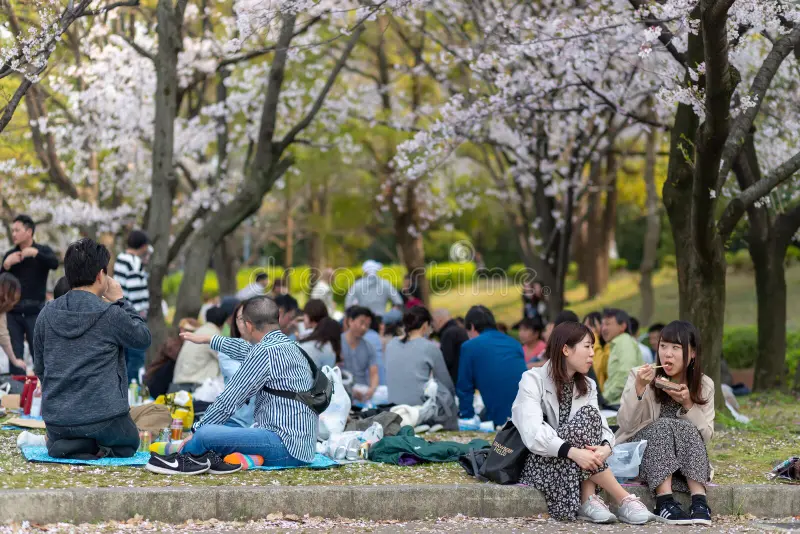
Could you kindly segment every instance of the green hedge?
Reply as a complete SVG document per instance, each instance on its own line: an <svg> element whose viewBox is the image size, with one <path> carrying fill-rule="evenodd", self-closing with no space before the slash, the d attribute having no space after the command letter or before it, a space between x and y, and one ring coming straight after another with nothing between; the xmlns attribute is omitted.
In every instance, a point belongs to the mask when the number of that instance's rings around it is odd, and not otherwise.
<svg viewBox="0 0 800 534"><path fill-rule="evenodd" d="M473 262L465 263L445 263L433 264L425 270L432 288L442 290L471 282L476 270ZM335 269L332 287L337 300L343 300L347 290L363 273L361 266L350 268ZM240 289L253 282L258 274L266 272L271 280L284 276L285 269L278 267L266 268L254 267L240 270L237 274L237 287ZM290 292L297 294L310 293L310 280L311 270L307 265L293 268L290 278ZM378 274L389 281L397 288L402 287L404 277L407 271L403 265L386 265ZM183 272L177 272L165 277L163 284L164 297L170 299L176 297L183 277ZM219 285L215 271L207 271L203 286L203 298L207 299L219 296Z"/></svg>
<svg viewBox="0 0 800 534"><path fill-rule="evenodd" d="M723 353L730 369L744 369L754 367L758 354L758 332L756 326L744 326L742 327L731 327L725 328L723 336ZM787 351L786 356L788 384L794 383L796 369L800 359L800 331L788 331L787 336Z"/></svg>

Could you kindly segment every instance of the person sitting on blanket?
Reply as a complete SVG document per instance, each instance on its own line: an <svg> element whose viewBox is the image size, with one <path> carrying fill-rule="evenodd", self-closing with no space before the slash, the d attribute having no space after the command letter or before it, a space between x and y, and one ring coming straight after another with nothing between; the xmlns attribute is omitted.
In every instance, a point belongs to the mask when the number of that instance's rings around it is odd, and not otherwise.
<svg viewBox="0 0 800 534"><path fill-rule="evenodd" d="M164 457L153 453L146 468L152 472L167 474L186 474L202 472L221 474L238 471L241 466L224 463L224 456L234 453L263 456L265 466L300 466L309 464L314 460L318 421L318 415L302 402L268 393L266 389L300 392L310 390L314 382L310 366L297 345L281 332L278 307L274 300L266 296L259 296L246 301L237 313L235 320L243 339L237 339L193 333L183 333L182 337L189 342L201 344L210 342L211 348L244 363L194 428L195 433L185 441L179 454ZM225 426L229 418L251 397L255 397L255 425L250 428L237 428Z"/></svg>
<svg viewBox="0 0 800 534"><path fill-rule="evenodd" d="M104 457L132 457L140 446L138 430L129 413L126 368L122 349L126 347L145 351L151 343L151 336L145 321L123 297L120 284L107 274L110 252L103 246L90 239L82 239L69 245L65 257L65 273L71 290L45 305L36 322L34 333L34 370L42 385L42 416L47 428L47 446L49 455L56 458L93 459Z"/></svg>

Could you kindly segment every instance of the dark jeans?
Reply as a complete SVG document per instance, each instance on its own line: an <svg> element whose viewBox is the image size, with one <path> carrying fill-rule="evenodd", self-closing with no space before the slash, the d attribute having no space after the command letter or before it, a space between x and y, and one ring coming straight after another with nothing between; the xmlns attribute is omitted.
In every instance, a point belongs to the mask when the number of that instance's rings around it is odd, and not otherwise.
<svg viewBox="0 0 800 534"><path fill-rule="evenodd" d="M126 364L128 381L130 383L135 378L139 384L139 370L144 366L146 351L138 349L126 348L125 347L124 352Z"/></svg>
<svg viewBox="0 0 800 534"><path fill-rule="evenodd" d="M7 313L7 320L9 333L13 350L17 358L24 359L24 342L27 337L29 348L32 358L35 358L33 338L35 324L38 316L38 311L34 313L25 313L11 312ZM11 375L25 375L25 371L11 364L9 370Z"/></svg>
<svg viewBox="0 0 800 534"><path fill-rule="evenodd" d="M139 432L129 413L95 424L66 427L48 424L46 429L48 454L52 457L87 460L109 457L129 458L135 455L139 446Z"/></svg>

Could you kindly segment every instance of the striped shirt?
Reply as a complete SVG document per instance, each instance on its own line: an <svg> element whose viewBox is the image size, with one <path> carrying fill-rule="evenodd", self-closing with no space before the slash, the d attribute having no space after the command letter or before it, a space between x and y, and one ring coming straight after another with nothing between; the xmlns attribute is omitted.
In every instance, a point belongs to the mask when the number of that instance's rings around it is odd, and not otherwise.
<svg viewBox="0 0 800 534"><path fill-rule="evenodd" d="M224 424L249 399L255 396L254 426L272 431L280 438L290 455L298 460L310 463L314 459L318 424L318 416L302 402L273 395L266 392L264 388L298 392L310 390L314 382L309 365L295 343L291 342L284 334L277 330L266 334L260 343L253 345L244 340L215 336L211 340L211 348L243 363L216 400L207 410L203 418L195 425L195 429L208 424Z"/></svg>
<svg viewBox="0 0 800 534"><path fill-rule="evenodd" d="M143 270L143 265L140 257L124 252L118 255L114 264L113 277L120 283L124 297L130 302L136 311L140 313L147 310L149 306L148 273Z"/></svg>

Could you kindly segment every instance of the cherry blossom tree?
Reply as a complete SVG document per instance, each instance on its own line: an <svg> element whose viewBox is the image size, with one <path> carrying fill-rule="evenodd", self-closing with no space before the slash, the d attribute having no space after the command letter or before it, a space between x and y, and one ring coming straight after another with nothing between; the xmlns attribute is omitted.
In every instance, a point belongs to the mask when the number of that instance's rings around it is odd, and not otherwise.
<svg viewBox="0 0 800 534"><path fill-rule="evenodd" d="M609 5L597 11L581 4L547 3L527 4L498 0L484 3L467 2L469 10L455 2L435 2L414 29L438 45L436 53L428 53L423 66L451 94L449 101L438 109L437 119L401 147L396 162L412 184L461 150L480 163L492 178L494 187L484 193L500 200L517 237L524 262L551 291L550 304L554 313L562 309L570 246L578 202L593 188L601 187L614 168L603 165L619 140L636 133L636 125L662 126L659 122L647 119L641 108L654 89L646 80L650 75L639 66L646 60L637 57L636 63L614 51L637 31L632 23L618 24ZM585 17L581 24L594 28L590 31L567 21L572 17Z"/></svg>

